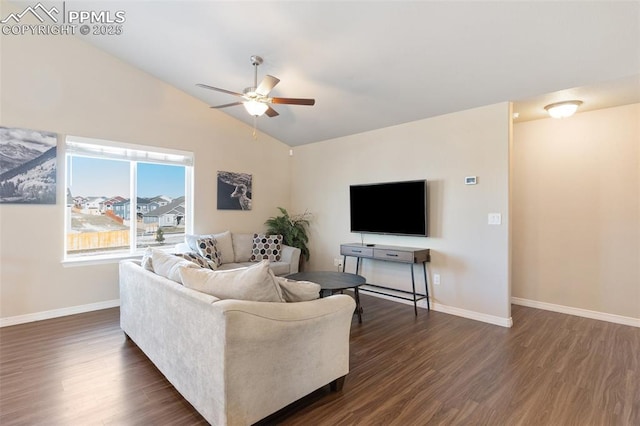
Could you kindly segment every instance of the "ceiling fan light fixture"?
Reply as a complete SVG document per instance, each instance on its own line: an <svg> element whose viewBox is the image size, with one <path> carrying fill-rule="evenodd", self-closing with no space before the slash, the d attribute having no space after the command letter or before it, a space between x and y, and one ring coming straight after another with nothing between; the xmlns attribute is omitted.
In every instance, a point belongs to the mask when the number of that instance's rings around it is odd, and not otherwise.
<svg viewBox="0 0 640 426"><path fill-rule="evenodd" d="M567 101L559 102L547 105L544 109L547 111L552 118L564 118L568 117L572 115L576 112L578 108L583 102L578 100L571 100Z"/></svg>
<svg viewBox="0 0 640 426"><path fill-rule="evenodd" d="M243 103L244 107L249 114L255 117L261 116L268 110L268 104L254 100L250 100Z"/></svg>
<svg viewBox="0 0 640 426"><path fill-rule="evenodd" d="M266 114L270 118L278 116L278 112L269 105L274 104L303 105L313 106L316 99L274 97L268 97L271 90L279 83L279 79L270 75L266 75L258 85L257 76L257 68L263 61L261 57L253 54L251 61L254 68L254 78L253 85L244 89L242 93L232 91L216 87L198 83L197 86L207 89L228 94L242 99L235 102L215 106L211 106L211 108L219 109L243 104L246 111L255 118Z"/></svg>

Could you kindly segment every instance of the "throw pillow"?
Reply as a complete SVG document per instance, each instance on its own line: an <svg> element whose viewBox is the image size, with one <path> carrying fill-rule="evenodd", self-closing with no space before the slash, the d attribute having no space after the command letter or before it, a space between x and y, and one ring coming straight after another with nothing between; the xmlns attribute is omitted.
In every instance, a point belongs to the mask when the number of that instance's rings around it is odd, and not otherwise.
<svg viewBox="0 0 640 426"><path fill-rule="evenodd" d="M201 238L197 240L198 252L200 255L211 261L215 264L216 268L221 265L221 257L220 253L217 248L217 240L214 238Z"/></svg>
<svg viewBox="0 0 640 426"><path fill-rule="evenodd" d="M283 297L286 302L298 302L315 300L319 298L321 287L319 284L308 281L302 281L290 280L284 277L274 276L282 291Z"/></svg>
<svg viewBox="0 0 640 426"><path fill-rule="evenodd" d="M253 236L255 234L245 234L233 233L233 246L235 257L235 263L249 262L252 254Z"/></svg>
<svg viewBox="0 0 640 426"><path fill-rule="evenodd" d="M182 283L180 276L179 268L183 267L197 269L201 269L195 264L187 260L164 252L160 250L152 250L151 260L155 273L178 283Z"/></svg>
<svg viewBox="0 0 640 426"><path fill-rule="evenodd" d="M253 246L250 261L257 262L264 260L268 260L274 262L280 261L281 257L281 251L282 235L274 235L254 234L253 241Z"/></svg>
<svg viewBox="0 0 640 426"><path fill-rule="evenodd" d="M147 247L143 255L141 262L141 266L145 269L151 272L154 272L152 262L152 251L151 247Z"/></svg>
<svg viewBox="0 0 640 426"><path fill-rule="evenodd" d="M204 238L215 238L216 240L217 249L221 257L221 263L233 263L235 258L233 245L231 231L226 231L218 234L213 234L193 235L189 234L185 235L185 241L194 252L198 252L197 240Z"/></svg>
<svg viewBox="0 0 640 426"><path fill-rule="evenodd" d="M267 302L284 302L278 285L269 272L269 263L264 261L250 267L227 270L219 270L215 271L199 268L195 269L185 268L180 268L180 275L185 286L194 290L209 294L220 299L232 299Z"/></svg>
<svg viewBox="0 0 640 426"><path fill-rule="evenodd" d="M188 252L184 253L176 253L175 256L181 257L194 263L203 268L207 268L212 270L216 270L218 266L215 261L209 259L197 253L193 252Z"/></svg>
<svg viewBox="0 0 640 426"><path fill-rule="evenodd" d="M214 234L185 234L185 241L188 246L189 246L190 250L197 253L198 251L198 246L197 241L198 239L207 238L214 238Z"/></svg>

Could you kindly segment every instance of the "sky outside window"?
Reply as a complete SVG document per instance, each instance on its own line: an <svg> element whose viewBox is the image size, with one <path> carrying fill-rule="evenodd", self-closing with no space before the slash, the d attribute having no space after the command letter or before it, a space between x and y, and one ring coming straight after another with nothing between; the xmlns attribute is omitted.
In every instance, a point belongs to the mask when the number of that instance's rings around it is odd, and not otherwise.
<svg viewBox="0 0 640 426"><path fill-rule="evenodd" d="M107 198L117 196L128 198L129 190L129 161L123 161L76 156L72 156L67 173L72 173L68 179L69 184L73 196L94 197L102 196ZM137 187L138 191L138 196L148 198L160 195L164 195L173 198L185 195L185 170L184 166L178 166L150 163L138 163Z"/></svg>
<svg viewBox="0 0 640 426"><path fill-rule="evenodd" d="M137 180L138 196L146 198L150 198L155 196L164 195L172 198L176 198L185 195L185 167L151 163L138 163L137 174Z"/></svg>

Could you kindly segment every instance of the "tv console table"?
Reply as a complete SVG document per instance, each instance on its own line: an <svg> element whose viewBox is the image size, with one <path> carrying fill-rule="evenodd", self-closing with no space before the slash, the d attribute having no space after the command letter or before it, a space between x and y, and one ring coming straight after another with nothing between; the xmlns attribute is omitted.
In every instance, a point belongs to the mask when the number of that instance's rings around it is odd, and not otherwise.
<svg viewBox="0 0 640 426"><path fill-rule="evenodd" d="M340 245L340 252L343 257L343 266L342 271L345 272L346 260L347 257L357 257L355 274L359 275L361 259L371 259L410 264L412 287L412 292L367 283L360 288L361 291L366 291L406 300L412 300L414 304L414 312L417 317L417 300L427 299L427 309L430 310L427 275L426 268L426 262L430 262L430 249L393 246L373 244L350 243ZM422 264L425 286L425 294L416 292L414 269L414 264Z"/></svg>

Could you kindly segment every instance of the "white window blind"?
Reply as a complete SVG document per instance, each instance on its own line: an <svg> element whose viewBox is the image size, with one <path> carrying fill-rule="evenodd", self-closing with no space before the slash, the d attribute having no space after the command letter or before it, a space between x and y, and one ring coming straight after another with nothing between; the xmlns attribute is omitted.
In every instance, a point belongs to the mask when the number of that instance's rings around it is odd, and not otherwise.
<svg viewBox="0 0 640 426"><path fill-rule="evenodd" d="M88 156L86 157L106 158L116 160L135 161L188 166L193 166L193 154L189 152L176 150L163 149L155 147L149 149L150 147L112 142L78 137L68 136L66 139L66 154Z"/></svg>

